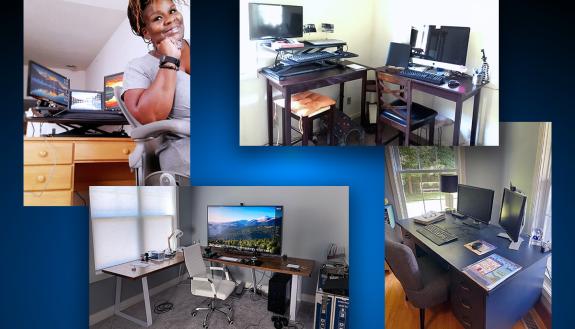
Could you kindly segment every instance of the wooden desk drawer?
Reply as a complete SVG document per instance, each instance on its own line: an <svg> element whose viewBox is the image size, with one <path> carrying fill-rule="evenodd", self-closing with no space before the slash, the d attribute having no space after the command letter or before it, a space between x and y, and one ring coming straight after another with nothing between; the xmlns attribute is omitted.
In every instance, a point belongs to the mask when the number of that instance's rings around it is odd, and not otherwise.
<svg viewBox="0 0 575 329"><path fill-rule="evenodd" d="M72 191L44 191L42 192L24 192L24 206L72 206Z"/></svg>
<svg viewBox="0 0 575 329"><path fill-rule="evenodd" d="M24 191L30 191L55 190L71 189L72 185L72 165L55 165L51 166L24 166Z"/></svg>
<svg viewBox="0 0 575 329"><path fill-rule="evenodd" d="M61 164L71 164L72 162L73 147L72 143L47 141L24 141L24 165Z"/></svg>
<svg viewBox="0 0 575 329"><path fill-rule="evenodd" d="M135 147L135 143L127 138L126 141L113 141L109 142L100 140L96 141L75 141L74 158L75 161L127 161L129 156Z"/></svg>

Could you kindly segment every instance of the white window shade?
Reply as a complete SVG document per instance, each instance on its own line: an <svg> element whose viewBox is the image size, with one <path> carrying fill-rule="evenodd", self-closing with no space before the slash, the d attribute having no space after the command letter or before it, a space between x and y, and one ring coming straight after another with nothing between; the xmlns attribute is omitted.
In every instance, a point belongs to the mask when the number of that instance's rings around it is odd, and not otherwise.
<svg viewBox="0 0 575 329"><path fill-rule="evenodd" d="M168 238L171 234L173 230L173 216L144 216L143 219L143 250L164 250L168 248Z"/></svg>
<svg viewBox="0 0 575 329"><path fill-rule="evenodd" d="M116 187L100 186L98 187L90 187L90 210L94 267L96 271L109 267L138 259L142 253L153 250L161 251L168 248L168 238L177 226L176 187Z"/></svg>
<svg viewBox="0 0 575 329"><path fill-rule="evenodd" d="M94 255L95 269L98 270L115 265L127 262L138 258L139 254L138 221L137 217L114 217L112 218L100 218L92 219L92 228Z"/></svg>

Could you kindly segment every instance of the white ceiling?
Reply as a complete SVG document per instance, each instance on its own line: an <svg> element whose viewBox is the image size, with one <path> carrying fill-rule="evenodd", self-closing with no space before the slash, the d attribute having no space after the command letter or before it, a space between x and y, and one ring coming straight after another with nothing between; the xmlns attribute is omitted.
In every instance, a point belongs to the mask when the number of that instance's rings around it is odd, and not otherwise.
<svg viewBox="0 0 575 329"><path fill-rule="evenodd" d="M128 0L24 0L24 64L33 59L43 65L56 68L66 68L66 65L75 65L78 70L85 70L121 23L126 19L126 11Z"/></svg>

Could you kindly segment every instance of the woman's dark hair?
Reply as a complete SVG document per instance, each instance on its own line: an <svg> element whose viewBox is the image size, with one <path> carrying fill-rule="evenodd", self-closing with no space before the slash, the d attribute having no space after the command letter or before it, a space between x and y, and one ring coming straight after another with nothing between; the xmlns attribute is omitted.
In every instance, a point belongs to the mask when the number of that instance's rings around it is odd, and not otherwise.
<svg viewBox="0 0 575 329"><path fill-rule="evenodd" d="M146 26L143 17L143 12L147 6L155 0L129 0L127 11L127 16L128 16L131 28L134 34L138 36L143 37L142 28ZM177 4L186 4L186 0L171 0Z"/></svg>

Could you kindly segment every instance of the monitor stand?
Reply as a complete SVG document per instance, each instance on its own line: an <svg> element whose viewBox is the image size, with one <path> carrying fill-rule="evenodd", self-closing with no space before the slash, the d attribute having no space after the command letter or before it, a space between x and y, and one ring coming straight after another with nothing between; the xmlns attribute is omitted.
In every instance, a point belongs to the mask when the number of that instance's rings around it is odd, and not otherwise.
<svg viewBox="0 0 575 329"><path fill-rule="evenodd" d="M521 236L518 237L518 241L516 242L511 239L507 233L500 233L496 236L510 240L511 242L508 248L514 250L518 250L521 244L524 240Z"/></svg>
<svg viewBox="0 0 575 329"><path fill-rule="evenodd" d="M477 229L481 229L486 227L489 225L470 218L467 218L462 221L463 224Z"/></svg>

